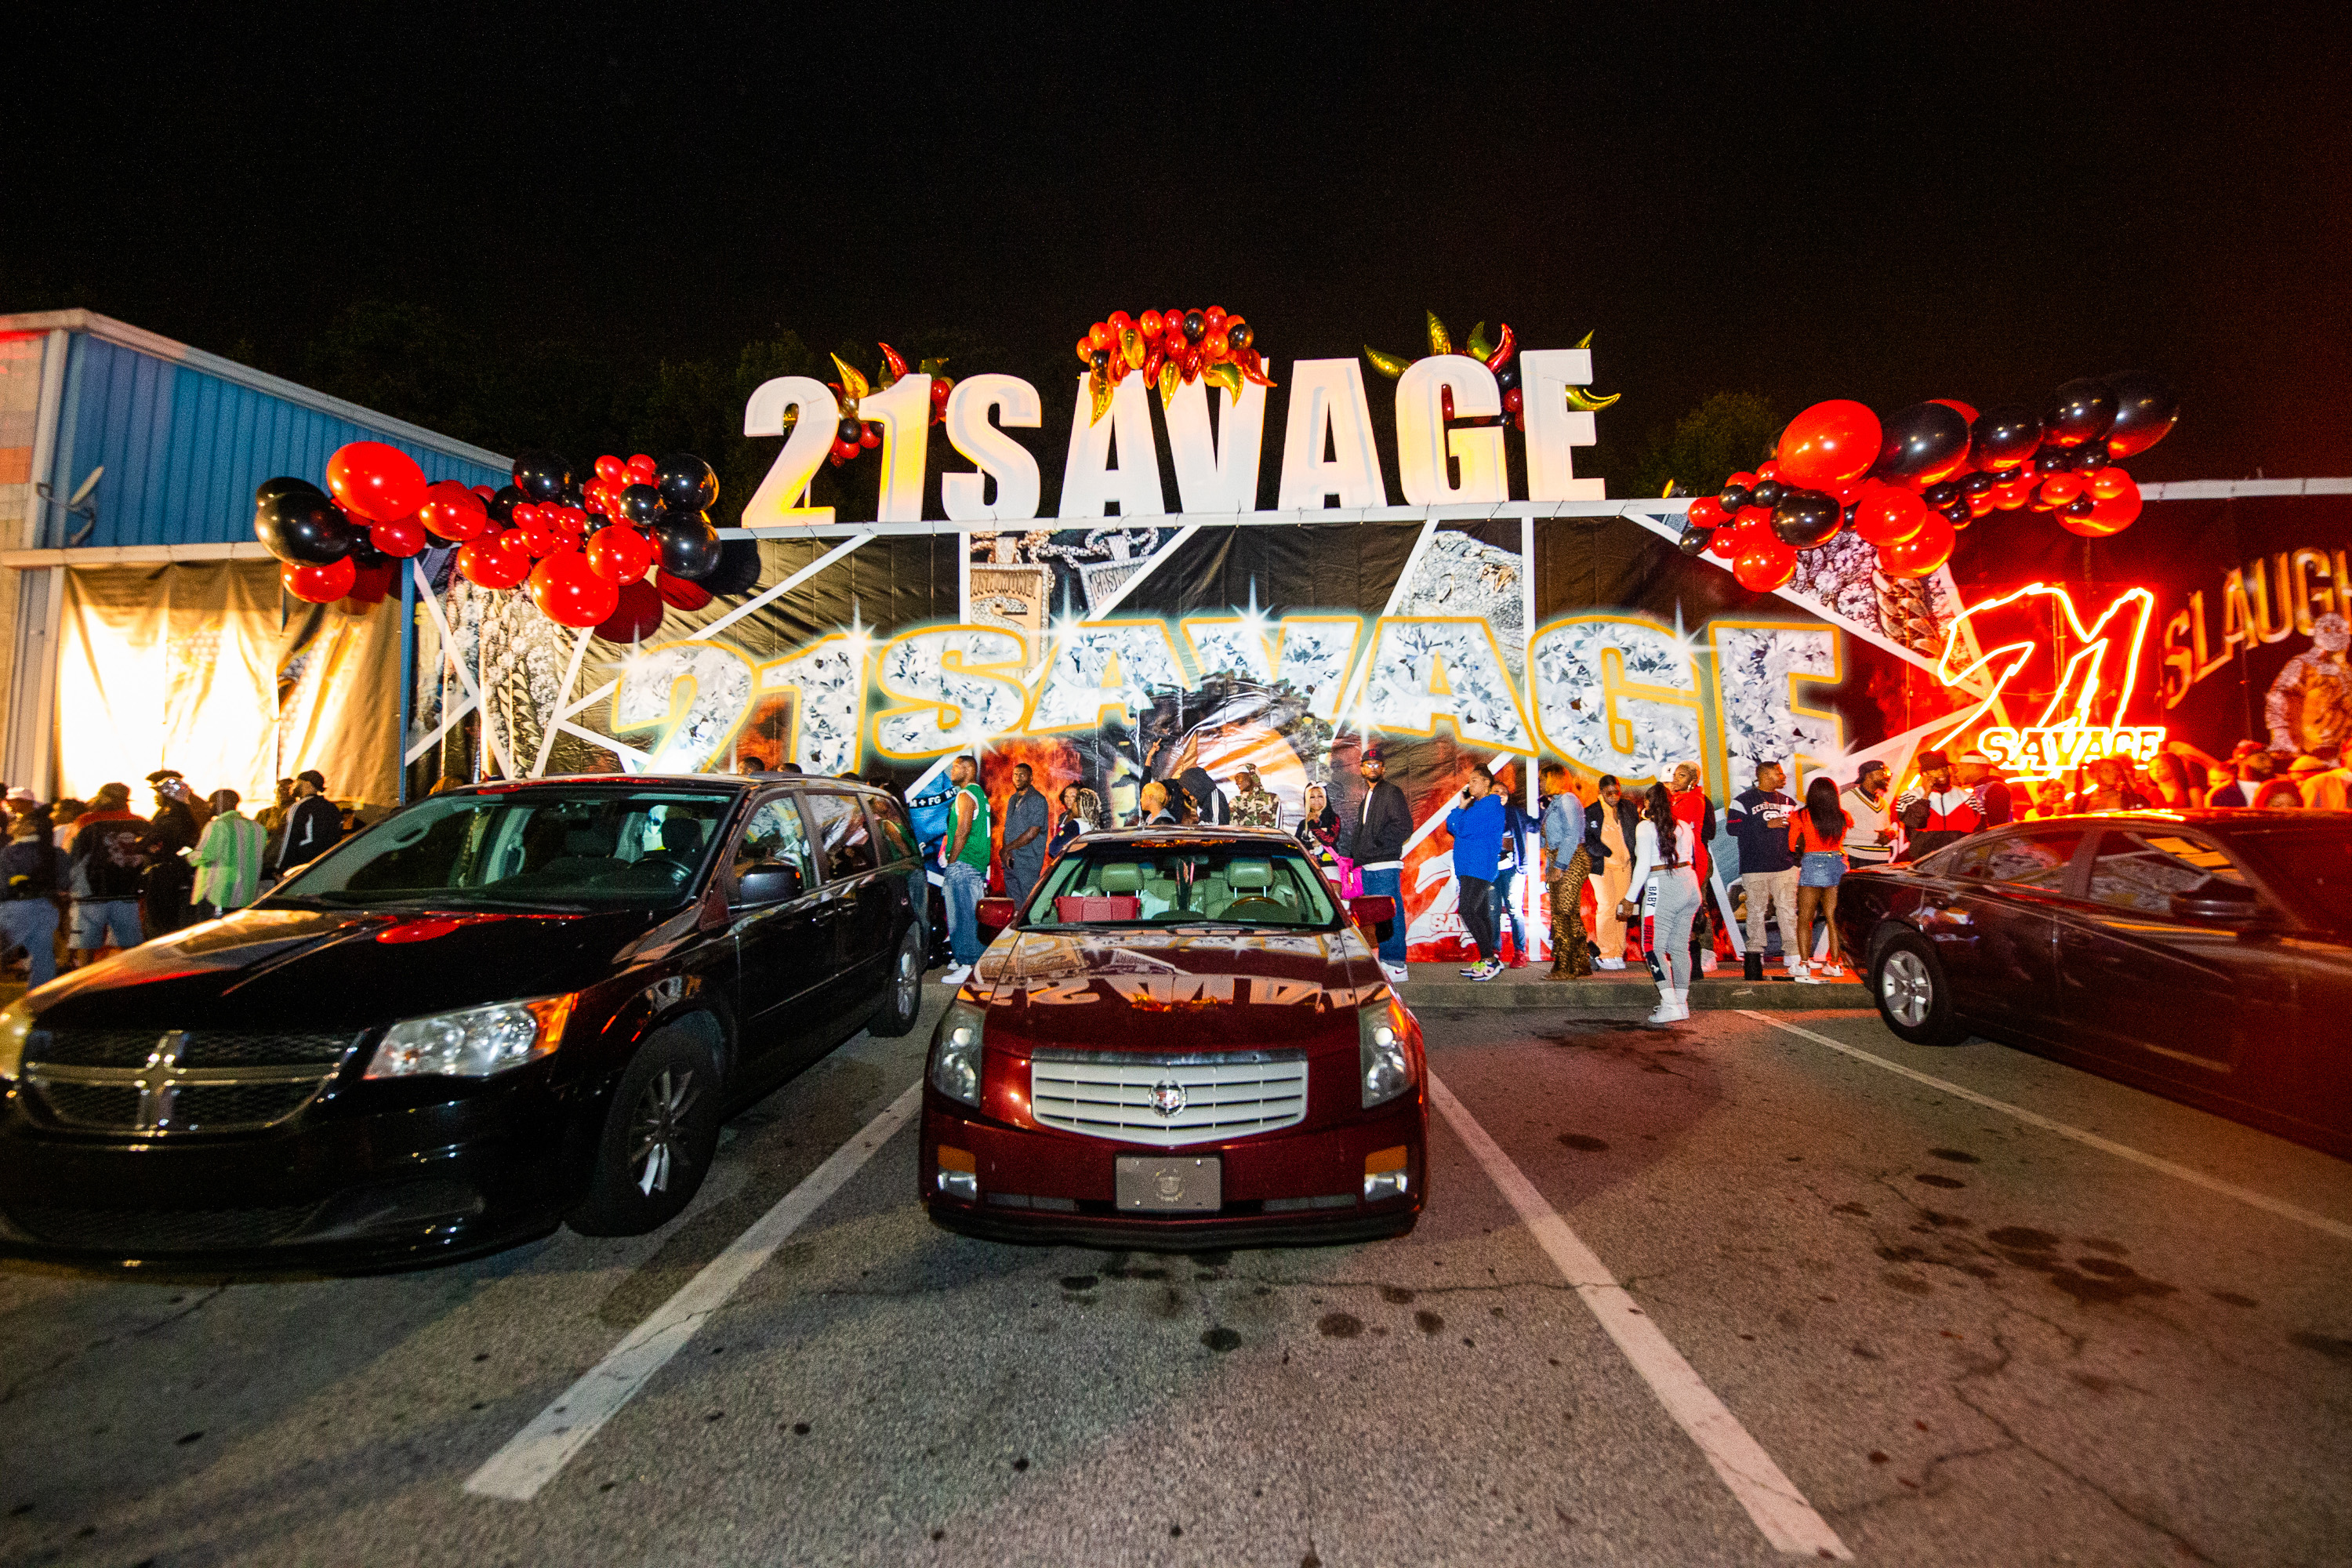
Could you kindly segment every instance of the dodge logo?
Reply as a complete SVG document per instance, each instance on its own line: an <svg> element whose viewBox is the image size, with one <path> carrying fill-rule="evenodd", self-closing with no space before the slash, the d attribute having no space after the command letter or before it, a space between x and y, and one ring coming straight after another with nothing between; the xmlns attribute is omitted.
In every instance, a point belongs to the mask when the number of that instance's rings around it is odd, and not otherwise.
<svg viewBox="0 0 2352 1568"><path fill-rule="evenodd" d="M1163 1119L1171 1118L1183 1108L1186 1102L1186 1094L1182 1086L1172 1080L1164 1080L1154 1086L1150 1095L1150 1105Z"/></svg>

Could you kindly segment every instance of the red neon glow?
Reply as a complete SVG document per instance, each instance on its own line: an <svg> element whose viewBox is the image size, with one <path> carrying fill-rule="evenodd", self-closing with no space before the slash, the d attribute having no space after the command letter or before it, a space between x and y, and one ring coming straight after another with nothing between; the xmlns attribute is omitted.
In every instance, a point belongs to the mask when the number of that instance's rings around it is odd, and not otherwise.
<svg viewBox="0 0 2352 1568"><path fill-rule="evenodd" d="M2056 599L2080 647L2068 661L2041 717L2028 730L2074 731L2095 728L2092 710L2101 690L2100 669L2112 640L2106 628L2127 606L2137 611L2112 710L2112 724L2121 725L2133 694L2142 649L2156 602L2152 591L2137 587L2123 592L2086 627L2067 589L2037 582L1964 609L1951 625L1936 674L1945 686L1960 684L2005 658L2008 662L1990 676L1991 689L1981 700L1932 744L1939 748L1971 726L1996 705L2011 681L2022 671L2042 645L2031 640L2010 643L1988 650L1961 670L1951 668L1962 626L1975 616L2000 609L2025 599L2040 597ZM2061 714L2072 692L2072 710Z"/></svg>

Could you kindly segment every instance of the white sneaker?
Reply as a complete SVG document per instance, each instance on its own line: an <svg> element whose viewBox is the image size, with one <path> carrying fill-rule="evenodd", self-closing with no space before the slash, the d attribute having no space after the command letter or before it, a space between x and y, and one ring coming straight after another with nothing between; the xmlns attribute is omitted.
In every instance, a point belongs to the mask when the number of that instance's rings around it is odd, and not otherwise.
<svg viewBox="0 0 2352 1568"><path fill-rule="evenodd" d="M1673 993L1669 990L1661 988L1658 1007L1648 1016L1646 1022L1652 1025L1664 1025L1677 1021L1677 1014L1673 999Z"/></svg>
<svg viewBox="0 0 2352 1568"><path fill-rule="evenodd" d="M1497 960L1489 960L1471 971L1465 972L1472 980L1481 982L1493 980L1504 972L1505 966Z"/></svg>
<svg viewBox="0 0 2352 1568"><path fill-rule="evenodd" d="M1626 967L1625 961L1621 957L1604 957L1594 960L1595 967L1611 971L1622 971Z"/></svg>
<svg viewBox="0 0 2352 1568"><path fill-rule="evenodd" d="M1791 977L1795 983L1816 984L1824 983L1821 976L1801 966L1793 971Z"/></svg>
<svg viewBox="0 0 2352 1568"><path fill-rule="evenodd" d="M1484 960L1461 969L1458 973L1461 976L1466 978L1478 978L1484 966Z"/></svg>
<svg viewBox="0 0 2352 1568"><path fill-rule="evenodd" d="M960 985L971 972L971 966L962 964L952 964L942 972L940 978L942 983L950 985Z"/></svg>
<svg viewBox="0 0 2352 1568"><path fill-rule="evenodd" d="M1403 964L1391 964L1383 962L1381 966L1385 977L1393 984L1401 984L1409 981L1409 969Z"/></svg>

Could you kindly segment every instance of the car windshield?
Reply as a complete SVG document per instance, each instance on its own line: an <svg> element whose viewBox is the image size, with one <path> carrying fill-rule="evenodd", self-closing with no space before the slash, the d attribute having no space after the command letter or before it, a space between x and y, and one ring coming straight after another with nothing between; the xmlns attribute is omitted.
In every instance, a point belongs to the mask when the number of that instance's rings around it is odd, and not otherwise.
<svg viewBox="0 0 2352 1568"><path fill-rule="evenodd" d="M2246 828L2228 835L2229 845L2252 864L2266 884L2284 899L2302 917L2335 931L2352 932L2352 835L2340 826Z"/></svg>
<svg viewBox="0 0 2352 1568"><path fill-rule="evenodd" d="M334 848L274 890L268 901L346 908L427 903L436 909L597 908L676 905L694 887L733 800L719 793L558 787L436 796L401 812Z"/></svg>
<svg viewBox="0 0 2352 1568"><path fill-rule="evenodd" d="M1033 927L1206 924L1328 929L1339 921L1337 906L1323 876L1298 852L1277 844L1247 842L1226 845L1157 845L1129 841L1082 846L1060 860L1027 906L1024 923Z"/></svg>

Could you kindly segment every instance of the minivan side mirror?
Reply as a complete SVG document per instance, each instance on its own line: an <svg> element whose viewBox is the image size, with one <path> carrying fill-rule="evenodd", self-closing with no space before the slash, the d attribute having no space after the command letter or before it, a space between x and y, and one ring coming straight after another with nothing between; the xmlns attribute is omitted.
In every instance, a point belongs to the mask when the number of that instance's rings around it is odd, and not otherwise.
<svg viewBox="0 0 2352 1568"><path fill-rule="evenodd" d="M772 861L754 864L738 874L733 903L739 907L762 905L782 902L799 897L803 890L803 881L800 868L791 863Z"/></svg>
<svg viewBox="0 0 2352 1568"><path fill-rule="evenodd" d="M2258 918L2263 912L2261 902L2252 889L2240 888L2225 883L2209 883L2191 893L2174 893L2168 901L2170 914L2177 919L2237 923L2246 923Z"/></svg>

